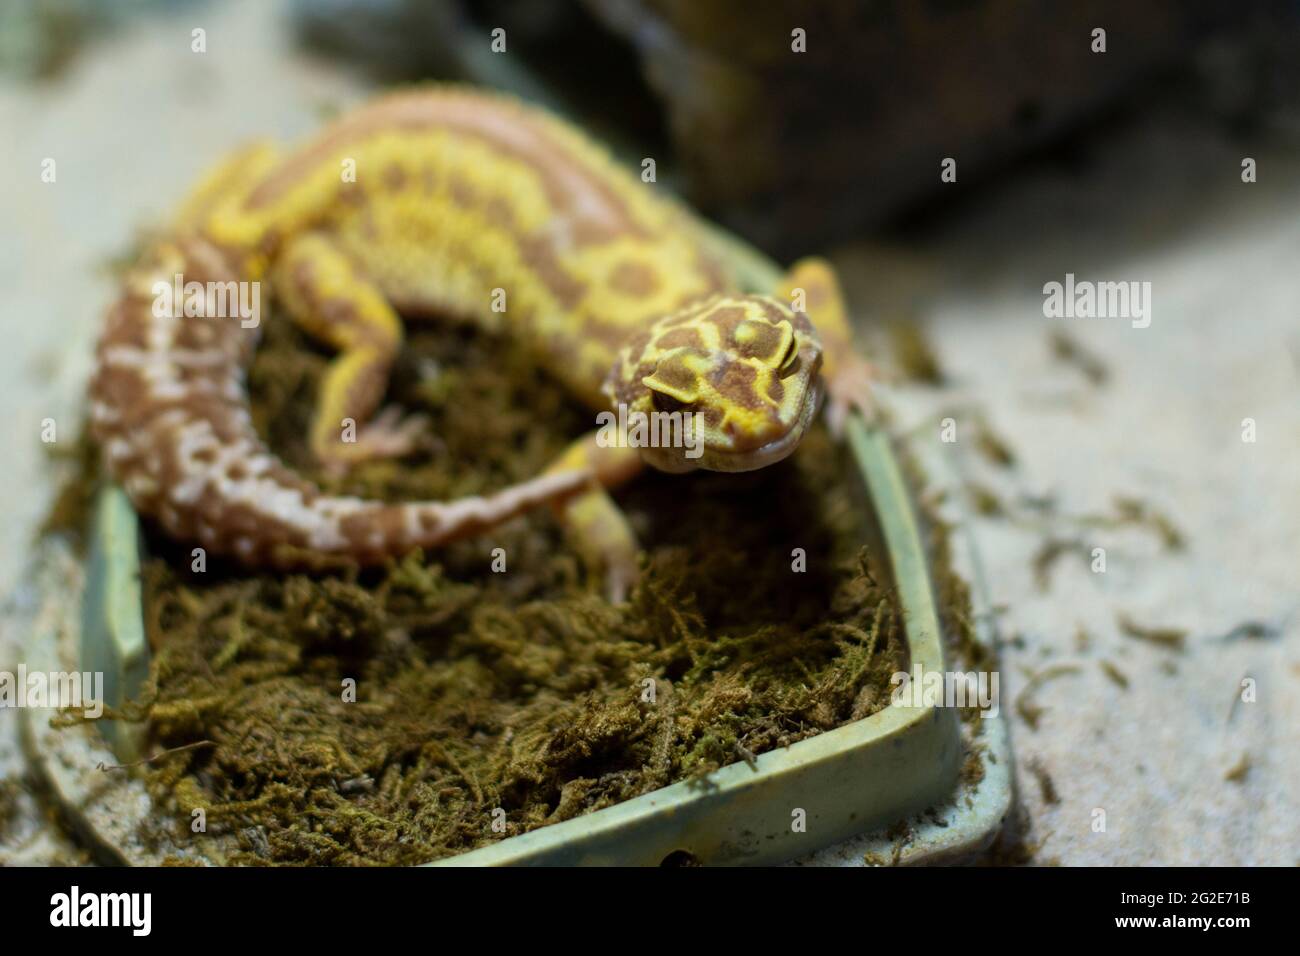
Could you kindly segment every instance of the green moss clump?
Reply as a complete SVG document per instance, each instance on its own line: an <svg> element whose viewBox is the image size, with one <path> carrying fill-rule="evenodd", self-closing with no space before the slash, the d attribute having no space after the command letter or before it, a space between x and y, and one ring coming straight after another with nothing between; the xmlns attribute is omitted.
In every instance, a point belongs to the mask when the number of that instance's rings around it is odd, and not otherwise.
<svg viewBox="0 0 1300 956"><path fill-rule="evenodd" d="M906 667L905 641L880 558L864 551L848 460L819 428L788 462L748 475L645 476L619 496L648 551L642 579L626 605L608 605L545 509L475 540L368 570L344 567L325 575L256 573L210 563L206 574L191 574L187 549L155 537L145 566L145 623L155 652L150 680L140 708L159 752L143 771L154 798L173 812L176 833L189 841L234 834L239 845L230 862L281 864L407 864L433 860L613 804L865 717L888 704L889 675ZM392 399L431 418L428 445L405 461L373 462L332 486L337 490L390 499L449 497L497 488L537 473L593 421L509 343L464 329L414 331L390 389ZM286 460L311 473L303 437L326 358L285 322L272 321L249 378L257 422ZM491 573L491 549L507 553L507 573ZM207 834L190 834L191 810L206 814ZM791 570L796 547L806 552L807 571Z"/></svg>

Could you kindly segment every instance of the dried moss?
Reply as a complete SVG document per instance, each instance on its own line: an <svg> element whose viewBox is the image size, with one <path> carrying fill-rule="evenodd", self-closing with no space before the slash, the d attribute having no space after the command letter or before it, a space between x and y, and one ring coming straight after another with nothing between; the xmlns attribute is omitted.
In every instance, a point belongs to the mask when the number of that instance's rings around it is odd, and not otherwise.
<svg viewBox="0 0 1300 956"><path fill-rule="evenodd" d="M1129 679L1120 668L1110 661L1102 659L1099 664L1105 675L1117 686L1122 690L1127 690L1130 684Z"/></svg>
<svg viewBox="0 0 1300 956"><path fill-rule="evenodd" d="M943 385L948 379L924 326L918 320L895 320L888 323L886 327L892 347L895 362L900 374L908 380L935 386Z"/></svg>
<svg viewBox="0 0 1300 956"><path fill-rule="evenodd" d="M966 485L966 490L973 506L977 513L985 517L1004 517L1008 514L1006 505L994 490L983 484L970 480Z"/></svg>
<svg viewBox="0 0 1300 956"><path fill-rule="evenodd" d="M23 784L17 779L0 779L0 841L5 838L9 829L17 819L19 814L19 802Z"/></svg>
<svg viewBox="0 0 1300 956"><path fill-rule="evenodd" d="M1078 539L1066 539L1054 537L1044 539L1032 558L1031 565L1033 569L1035 584L1040 592L1047 592L1050 588L1052 570L1061 558L1071 553L1079 554L1086 559L1090 554L1084 542Z"/></svg>
<svg viewBox="0 0 1300 956"><path fill-rule="evenodd" d="M1161 648L1182 653L1187 633L1185 629L1169 627L1153 627L1140 624L1126 613L1121 612L1117 616L1117 623L1120 631L1124 636L1143 641Z"/></svg>
<svg viewBox="0 0 1300 956"><path fill-rule="evenodd" d="M964 787L971 791L975 790L987 775L987 769L985 764L986 748L981 744L977 744L967 749L960 772L960 779Z"/></svg>
<svg viewBox="0 0 1300 956"><path fill-rule="evenodd" d="M1271 641L1282 635L1282 629L1267 622L1253 620L1240 623L1232 628L1218 639L1225 644L1239 640Z"/></svg>
<svg viewBox="0 0 1300 956"><path fill-rule="evenodd" d="M1016 711L1031 729L1037 731L1041 717L1045 710L1034 702L1035 694L1041 686L1060 677L1072 675L1080 673L1081 669L1077 664L1058 664L1030 674L1015 703Z"/></svg>
<svg viewBox="0 0 1300 956"><path fill-rule="evenodd" d="M1073 337L1060 329L1050 331L1049 342L1053 355L1058 361L1076 367L1093 386L1102 386L1109 380L1110 370L1101 359L1083 346Z"/></svg>
<svg viewBox="0 0 1300 956"><path fill-rule="evenodd" d="M1027 763L1028 768L1039 786L1041 798L1045 804L1054 805L1061 802L1052 777L1046 767L1036 758L1031 758Z"/></svg>
<svg viewBox="0 0 1300 956"><path fill-rule="evenodd" d="M1170 518L1140 499L1117 494L1114 499L1115 517L1110 520L1113 527L1133 526L1144 527L1158 536L1165 550L1175 552L1184 550L1186 543L1185 536ZM1103 518L1098 520L1104 527L1107 519Z"/></svg>
<svg viewBox="0 0 1300 956"><path fill-rule="evenodd" d="M548 512L539 512L477 540L366 572L347 567L327 576L254 574L210 564L206 574L190 574L187 553L160 539L145 566L146 626L156 654L143 707L157 749L212 742L164 756L144 769L148 786L187 840L192 809L204 809L209 834L235 834L240 847L231 862L287 864L403 864L431 860L604 807L794 742L871 713L888 703L888 675L906 667L901 621L860 542L846 459L818 429L790 461L748 475L647 476L621 497L649 552L642 581L627 605L611 606L600 597ZM393 499L455 496L498 487L536 473L592 421L509 344L469 331L415 333L394 379L393 399L433 419L428 447L408 461L369 464L335 485L340 490ZM324 361L287 323L273 321L249 379L259 426L288 461L310 470L303 438ZM508 572L491 573L490 550L506 548ZM791 571L794 548L807 551L807 571ZM348 680L356 681L356 702L343 700Z"/></svg>
<svg viewBox="0 0 1300 956"><path fill-rule="evenodd" d="M1238 760L1229 770L1225 772L1224 780L1230 782L1240 784L1244 782L1249 774L1252 767L1252 762L1249 753L1243 753Z"/></svg>
<svg viewBox="0 0 1300 956"><path fill-rule="evenodd" d="M84 433L68 445L58 444L49 446L51 461L71 464L71 473L61 480L52 505L37 532L37 536L54 535L65 536L76 550L80 551L85 544L84 535L90 523L94 498L99 480L99 451Z"/></svg>
<svg viewBox="0 0 1300 956"><path fill-rule="evenodd" d="M991 671L996 667L995 651L979 637L976 626L970 585L956 570L952 552L952 526L931 509L922 507L922 513L928 534L928 551L936 594L939 623L946 643L945 659L968 670ZM962 708L963 717L978 717L978 707ZM908 467L909 477L916 482L920 473L917 466Z"/></svg>
<svg viewBox="0 0 1300 956"><path fill-rule="evenodd" d="M1011 468L1016 466L1018 459L1013 449L991 426L983 416L978 416L975 422L976 428L975 440L977 449L993 464L1003 468Z"/></svg>

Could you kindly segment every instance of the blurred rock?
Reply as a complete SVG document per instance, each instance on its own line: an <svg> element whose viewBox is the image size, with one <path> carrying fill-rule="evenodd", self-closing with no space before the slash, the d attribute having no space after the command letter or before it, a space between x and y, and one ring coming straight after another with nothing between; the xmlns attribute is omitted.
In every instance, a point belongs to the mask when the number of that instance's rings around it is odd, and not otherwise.
<svg viewBox="0 0 1300 956"><path fill-rule="evenodd" d="M457 49L462 42L463 18L458 4L441 0L414 2L407 0L294 0L292 8L302 41L321 50L354 58L382 72L400 76L417 73L455 75L460 73Z"/></svg>
<svg viewBox="0 0 1300 956"><path fill-rule="evenodd" d="M1206 40L1219 44L1231 75L1218 98L1239 104L1268 67L1232 37L1297 18L1289 0L1152 0L1139 4L1121 0L1044 4L1030 0L838 0L749 2L742 0L437 0L295 0L306 33L365 60L406 67L417 76L452 76L507 88L566 111L599 137L633 142L648 155L671 154L674 181L705 212L776 254L792 255L856 233L927 201L958 195L1006 162L1072 130L1108 107L1143 100L1151 81L1177 70L1193 71ZM508 30L509 56L486 55L488 32L497 25ZM1279 33L1274 55L1295 60L1294 34ZM957 184L940 182L940 164L947 156L956 160ZM1106 30L1106 52L1092 52L1096 28ZM795 29L804 31L806 53L793 50Z"/></svg>
<svg viewBox="0 0 1300 956"><path fill-rule="evenodd" d="M192 0L38 0L4 0L0 5L0 73L6 73L30 80L53 78L72 60L85 43L114 28L135 15L194 5Z"/></svg>
<svg viewBox="0 0 1300 956"><path fill-rule="evenodd" d="M690 197L733 227L770 248L788 252L850 233L941 190L940 163L946 156L957 159L958 185L973 181L1000 162L1054 135L1107 103L1130 93L1158 68L1187 56L1194 42L1222 23L1239 21L1260 4L1165 0L1042 4L1030 1L942 0L864 3L853 0L753 4L742 0L584 0L609 27L636 45L649 82L663 100ZM1092 53L1093 28L1105 28L1107 51ZM807 53L792 52L792 30L805 30Z"/></svg>

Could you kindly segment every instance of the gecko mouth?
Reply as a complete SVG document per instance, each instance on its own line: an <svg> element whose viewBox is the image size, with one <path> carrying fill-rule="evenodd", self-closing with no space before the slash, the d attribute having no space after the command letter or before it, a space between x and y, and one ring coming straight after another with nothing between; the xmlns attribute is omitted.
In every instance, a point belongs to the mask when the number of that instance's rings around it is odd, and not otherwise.
<svg viewBox="0 0 1300 956"><path fill-rule="evenodd" d="M802 406L801 417L784 435L751 451L716 456L709 464L710 471L741 472L756 470L777 463L790 455L797 447L816 415L824 395L824 387L819 375L809 387Z"/></svg>

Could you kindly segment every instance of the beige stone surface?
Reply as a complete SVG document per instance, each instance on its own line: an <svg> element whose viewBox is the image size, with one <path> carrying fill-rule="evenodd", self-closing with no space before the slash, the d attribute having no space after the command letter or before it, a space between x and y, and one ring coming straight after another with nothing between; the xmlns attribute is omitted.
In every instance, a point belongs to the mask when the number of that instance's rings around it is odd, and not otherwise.
<svg viewBox="0 0 1300 956"><path fill-rule="evenodd" d="M1236 142L1205 121L1158 107L1139 122L1111 127L1094 137L1081 172L1029 164L914 236L902 251L851 250L838 257L863 320L909 309L923 318L951 381L941 389L900 388L891 396L900 427L917 450L940 440L940 418L951 414L957 426L956 454L968 478L1012 503L1020 496L1054 496L1059 514L1030 527L1000 517L974 520L1004 638L1001 673L1004 709L1010 711L1019 787L1038 861L1071 864L1297 864L1300 855L1300 480L1300 170L1293 144L1279 133ZM1042 286L1067 274L1096 281L1150 281L1151 324L1139 329L1123 318L1046 319ZM1129 529L1079 529L1067 517L1111 513L1115 495L1138 498L1168 516L1187 540L1183 551L1167 552L1152 533ZM1106 365L1110 379L1100 387L1053 357L1048 333L1062 328ZM1142 625L1186 629L1184 651L1176 652L1121 634L1120 614ZM974 439L981 416L1018 456L1015 468L998 468L978 452ZM1078 538L1078 548L1053 563L1048 589L1039 590L1032 565L1044 540ZM1061 665L1077 669L1042 684L1028 700L1044 709L1034 728L1015 709L1030 675ZM1271 638L1225 638L1246 621L1267 625ZM1257 159L1260 181L1241 183L1241 159ZM1106 573L1093 573L1088 557L1094 547L1106 548ZM1255 681L1256 701L1234 705L1245 677ZM1256 442L1241 440L1246 418L1256 421ZM1106 675L1104 660L1129 681L1126 689ZM824 856L852 862L851 844ZM1105 810L1106 832L1092 830L1096 810ZM1056 802L1045 798L1040 773L1049 777ZM1244 779L1226 779L1247 759Z"/></svg>
<svg viewBox="0 0 1300 956"><path fill-rule="evenodd" d="M1300 640L1300 297L1300 168L1293 145L1275 137L1235 143L1207 122L1157 112L1138 123L1095 130L1081 170L1029 163L980 191L953 186L954 204L887 254L851 249L839 257L864 323L903 307L924 319L951 380L944 388L897 387L886 398L912 443L937 442L944 414L957 421L957 455L967 475L1003 497L1054 495L1060 512L1038 528L981 517L977 529L1003 631L1003 707L1012 711L1031 674L1061 663L1079 668L1037 689L1038 728L1012 715L1020 787L1039 861L1067 863L1295 863L1300 860ZM0 393L5 493L0 514L0 593L9 593L23 575L26 542L48 505L54 474L39 439L42 419L55 419L60 443L75 435L95 329L112 290L103 265L127 246L134 230L163 215L205 165L244 138L293 136L317 125L320 110L364 97L364 86L336 68L291 56L273 5L249 0L159 19L95 43L57 83L36 87L0 84L0 204L7 228L0 232ZM1152 325L1138 330L1122 319L1050 320L1042 315L1042 285L1071 272L1084 279L1151 281ZM1182 552L1164 552L1150 534L1130 529L1075 529L1063 516L1107 512L1116 493L1142 499L1169 516L1188 539ZM1104 575L1073 553L1055 562L1047 591L1034 584L1033 555L1052 534L1108 549ZM1051 356L1047 333L1060 325L1106 363L1111 379L1100 388ZM1186 650L1176 653L1120 634L1121 612L1144 624L1187 629ZM991 466L974 447L978 414L1003 436L1019 457L1012 469ZM17 773L13 714L0 710L0 777ZM54 858L63 851L31 822L20 858ZM1242 621L1261 621L1277 631L1271 639L1223 639ZM861 846L851 843L817 856L817 863L861 863ZM13 665L19 634L0 629L0 669ZM1256 680L1258 701L1230 707L1244 676ZM1260 182L1242 185L1238 169L1245 154L1258 158ZM192 27L207 28L209 53L190 53ZM44 185L38 175L45 157L56 159L58 182ZM1251 767L1242 780L1224 778L1245 754ZM1241 441L1244 418L1257 422L1258 441ZM1127 689L1106 676L1103 659L1124 673ZM1107 813L1104 834L1091 828L1097 808ZM1053 803L1031 766L1053 781Z"/></svg>

